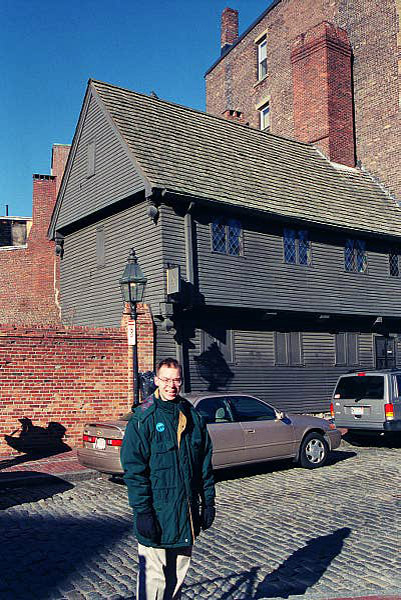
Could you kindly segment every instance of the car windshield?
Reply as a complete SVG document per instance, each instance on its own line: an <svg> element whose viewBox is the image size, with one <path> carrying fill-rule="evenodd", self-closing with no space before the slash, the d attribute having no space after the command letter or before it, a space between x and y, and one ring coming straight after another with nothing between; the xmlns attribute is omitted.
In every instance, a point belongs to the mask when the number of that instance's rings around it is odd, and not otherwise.
<svg viewBox="0 0 401 600"><path fill-rule="evenodd" d="M384 376L360 376L356 375L352 376L342 377L339 381L335 391L335 398L357 398L380 399L384 398Z"/></svg>

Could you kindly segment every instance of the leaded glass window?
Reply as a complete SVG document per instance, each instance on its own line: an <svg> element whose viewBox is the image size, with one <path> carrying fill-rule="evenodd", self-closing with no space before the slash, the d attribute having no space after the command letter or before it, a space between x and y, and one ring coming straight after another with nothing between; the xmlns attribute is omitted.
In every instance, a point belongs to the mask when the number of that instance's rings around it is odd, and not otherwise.
<svg viewBox="0 0 401 600"><path fill-rule="evenodd" d="M364 241L360 240L347 239L345 244L344 253L344 262L345 270L349 272L354 272L365 273L367 270L367 264L366 245Z"/></svg>
<svg viewBox="0 0 401 600"><path fill-rule="evenodd" d="M399 255L397 251L391 250L390 249L389 256L389 268L390 276L395 277L399 277L400 275L399 262Z"/></svg>
<svg viewBox="0 0 401 600"><path fill-rule="evenodd" d="M212 224L212 245L213 251L218 252L225 253L226 249L226 236L225 225L216 220Z"/></svg>
<svg viewBox="0 0 401 600"><path fill-rule="evenodd" d="M306 266L311 264L311 251L308 233L306 230L297 231L292 229L284 229L283 235L284 257L285 262L289 264L297 264Z"/></svg>
<svg viewBox="0 0 401 600"><path fill-rule="evenodd" d="M242 226L240 222L232 219L228 220L225 220L221 218L217 218L213 221L211 230L212 234L212 250L215 252L226 254L233 256L238 256L242 255Z"/></svg>
<svg viewBox="0 0 401 600"><path fill-rule="evenodd" d="M299 251L299 264L304 265L310 264L310 243L308 237L308 232L304 230L298 231Z"/></svg>
<svg viewBox="0 0 401 600"><path fill-rule="evenodd" d="M284 258L286 263L292 264L296 264L296 255L295 234L295 230L289 229L284 229Z"/></svg>
<svg viewBox="0 0 401 600"><path fill-rule="evenodd" d="M236 256L239 256L241 253L242 229L241 224L237 221L231 219L228 223L228 254Z"/></svg>

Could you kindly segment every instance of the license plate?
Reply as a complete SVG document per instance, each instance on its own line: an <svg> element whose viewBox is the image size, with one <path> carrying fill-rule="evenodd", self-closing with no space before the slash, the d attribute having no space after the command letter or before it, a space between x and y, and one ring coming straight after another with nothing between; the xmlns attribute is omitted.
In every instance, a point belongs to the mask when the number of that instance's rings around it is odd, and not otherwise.
<svg viewBox="0 0 401 600"><path fill-rule="evenodd" d="M351 407L351 414L358 416L363 415L363 407Z"/></svg>
<svg viewBox="0 0 401 600"><path fill-rule="evenodd" d="M96 449L103 450L106 448L106 440L103 438L97 438L94 446Z"/></svg>

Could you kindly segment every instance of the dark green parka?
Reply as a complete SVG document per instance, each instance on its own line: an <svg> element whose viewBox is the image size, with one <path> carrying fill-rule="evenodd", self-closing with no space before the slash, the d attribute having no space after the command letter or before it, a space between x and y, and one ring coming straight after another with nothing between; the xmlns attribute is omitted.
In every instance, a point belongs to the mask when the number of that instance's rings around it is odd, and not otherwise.
<svg viewBox="0 0 401 600"><path fill-rule="evenodd" d="M212 444L203 419L188 401L180 397L173 401L164 401L160 399L157 391L136 408L126 430L121 450L121 461L125 472L124 479L128 489L129 503L137 514L153 510L158 521L161 531L161 538L155 541L145 538L136 531L137 541L146 546L168 548L192 545L200 530L200 502L204 505L213 505L215 494L211 462Z"/></svg>

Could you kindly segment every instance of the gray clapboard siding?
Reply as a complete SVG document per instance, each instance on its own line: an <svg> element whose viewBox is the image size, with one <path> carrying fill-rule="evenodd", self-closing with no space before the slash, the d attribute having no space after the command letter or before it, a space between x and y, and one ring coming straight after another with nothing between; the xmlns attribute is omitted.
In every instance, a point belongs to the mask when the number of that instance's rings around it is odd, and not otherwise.
<svg viewBox="0 0 401 600"><path fill-rule="evenodd" d="M275 366L274 349L274 331L257 331L235 330L234 334L235 362L227 365L233 375L225 386L221 386L218 391L244 392L258 396L282 409L295 412L313 412L328 411L334 386L340 374L348 371L353 367L345 366L335 366L335 347L334 334L318 332L302 332L304 366L298 367ZM202 391L208 389L208 383L202 376L196 358L201 352L201 330L197 328L195 337L191 339L192 348L189 353L191 390ZM360 366L355 368L372 368L374 363L373 355L372 334L359 334Z"/></svg>
<svg viewBox="0 0 401 600"><path fill-rule="evenodd" d="M265 229L260 226L252 228L248 223L244 223L244 255L239 257L211 252L210 218L208 222L197 222L197 246L199 265L199 287L208 305L239 307L244 306L265 309L297 310L391 316L401 316L401 306L398 300L401 290L401 278L389 277L388 257L385 245L381 248L367 241L368 270L366 274L344 272L344 237L331 233L324 234L310 230L312 248L312 265L308 267L285 264L283 257L282 229L266 222Z"/></svg>
<svg viewBox="0 0 401 600"><path fill-rule="evenodd" d="M63 321L71 324L109 326L119 326L123 307L118 281L122 274L130 248L134 247L141 267L148 280L145 295L145 301L150 304L152 309L157 311L164 296L161 242L160 228L151 221L146 213L146 203L142 202L138 204L66 236L64 246L64 256L61 262L61 296ZM99 225L104 226L105 244L105 264L101 267L97 267L96 250L96 230Z"/></svg>
<svg viewBox="0 0 401 600"><path fill-rule="evenodd" d="M135 169L113 128L109 124L96 99L91 96L88 109L76 150L73 167L67 181L57 222L57 230L69 224L98 210L144 189L143 181ZM95 175L87 177L87 152L88 144L95 140Z"/></svg>

